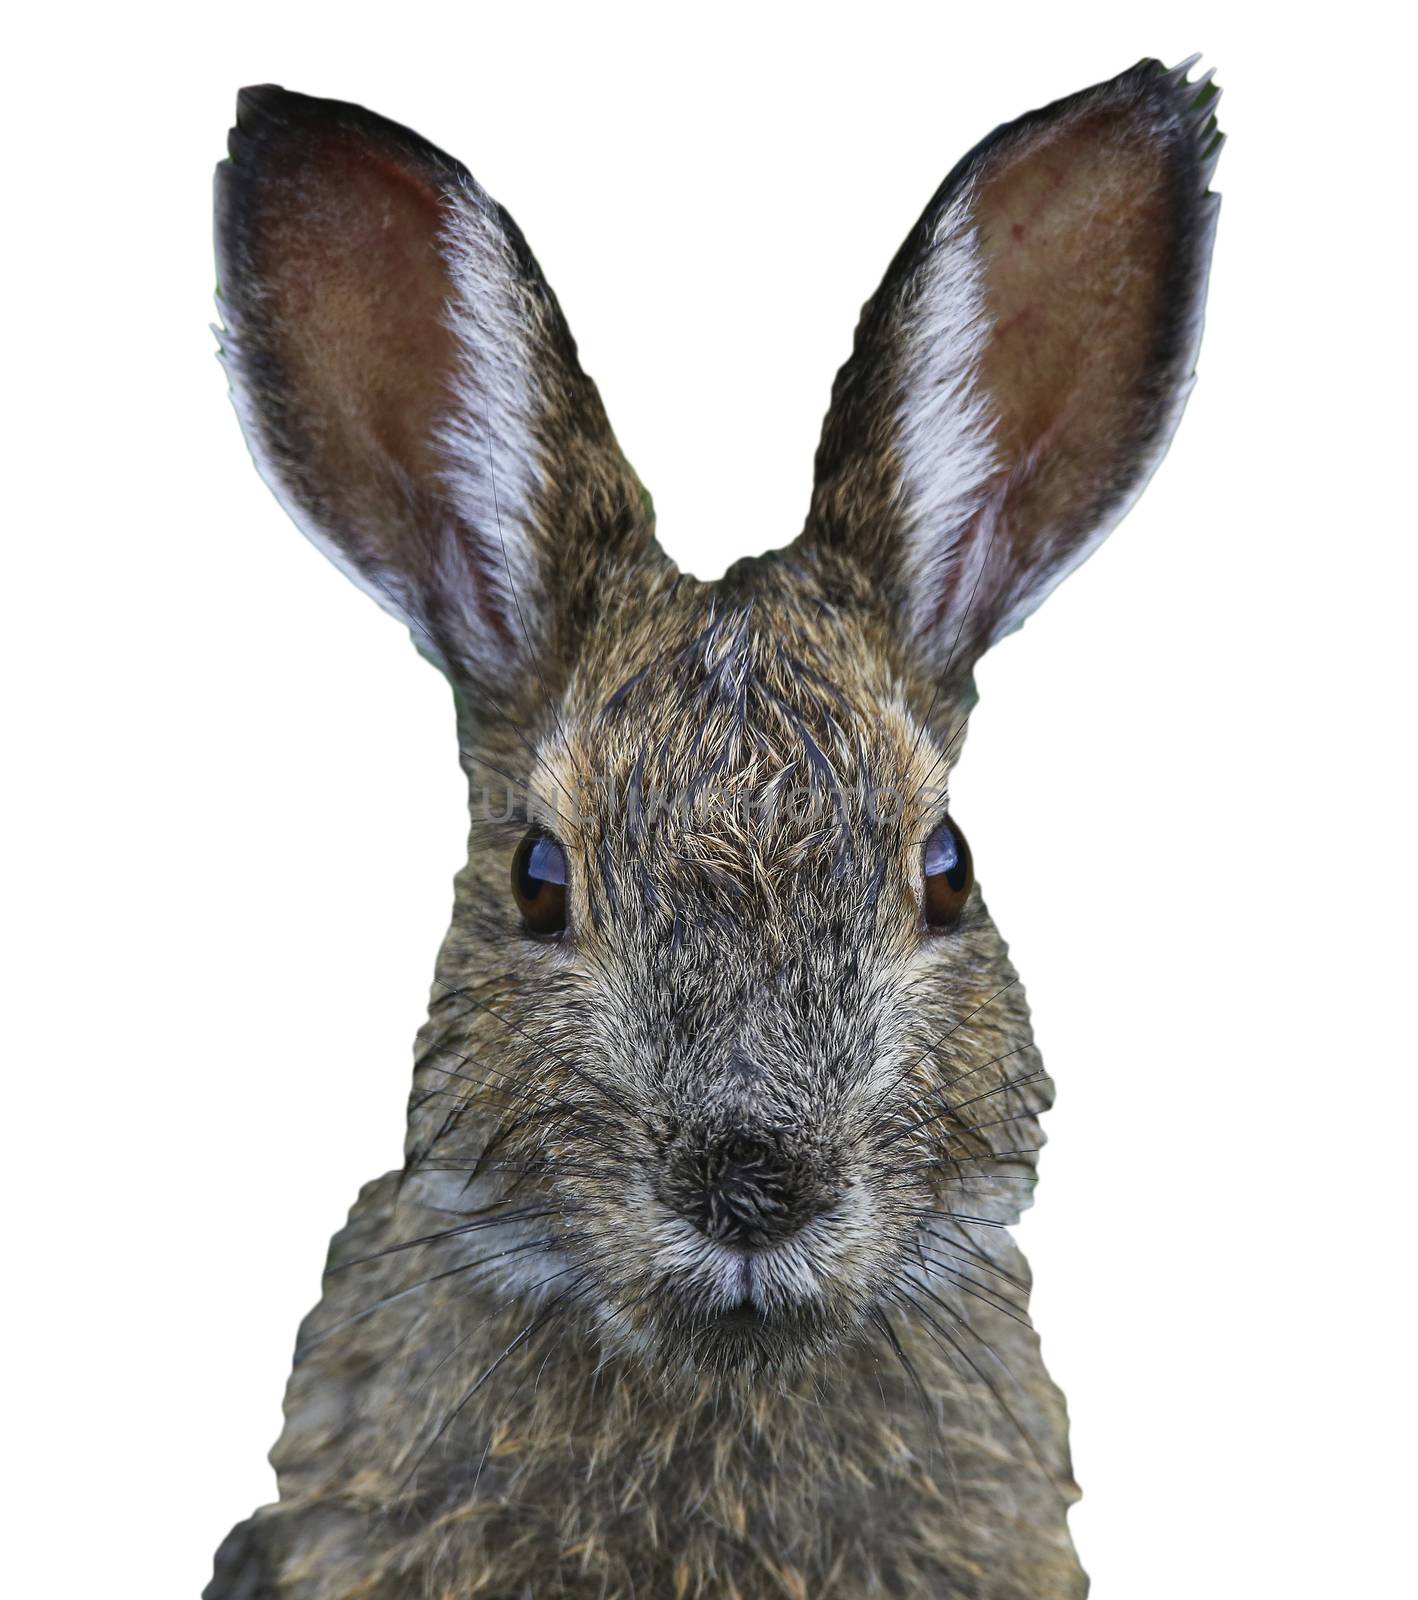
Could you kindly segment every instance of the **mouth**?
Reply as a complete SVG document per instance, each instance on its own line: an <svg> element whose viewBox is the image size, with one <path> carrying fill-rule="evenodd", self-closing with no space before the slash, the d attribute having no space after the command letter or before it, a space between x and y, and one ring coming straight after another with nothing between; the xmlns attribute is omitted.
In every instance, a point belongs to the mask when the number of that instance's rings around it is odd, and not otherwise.
<svg viewBox="0 0 1418 1600"><path fill-rule="evenodd" d="M671 1336L671 1348L677 1348L688 1360L689 1369L698 1376L715 1375L725 1380L750 1379L795 1368L815 1347L808 1328L812 1319L798 1311L766 1312L749 1300L723 1308L710 1318L693 1326L680 1323Z"/></svg>
<svg viewBox="0 0 1418 1600"><path fill-rule="evenodd" d="M752 1255L744 1255L738 1263L735 1274L736 1282L713 1319L718 1328L732 1334L767 1334L776 1324L780 1329L790 1320L780 1306L775 1317L771 1314L763 1273Z"/></svg>
<svg viewBox="0 0 1418 1600"><path fill-rule="evenodd" d="M771 1253L733 1249L722 1252L712 1277L710 1324L720 1328L747 1331L785 1331L798 1320L807 1302L816 1297L813 1293L804 1294L801 1287L791 1296L785 1295L778 1266Z"/></svg>
<svg viewBox="0 0 1418 1600"><path fill-rule="evenodd" d="M821 1293L801 1282L785 1293L780 1264L770 1253L715 1251L711 1283L699 1283L700 1294L685 1294L682 1282L668 1304L665 1327L671 1348L679 1347L696 1371L715 1371L724 1377L790 1369L828 1343L831 1319Z"/></svg>
<svg viewBox="0 0 1418 1600"><path fill-rule="evenodd" d="M666 1373L734 1379L793 1370L850 1339L860 1329L865 1292L861 1262L853 1252L861 1230L852 1214L839 1210L809 1223L788 1239L765 1245L748 1246L712 1238L680 1215L659 1216L634 1280L612 1276L607 1286L625 1308L607 1317L607 1331Z"/></svg>
<svg viewBox="0 0 1418 1600"><path fill-rule="evenodd" d="M769 1325L768 1317L749 1296L726 1308L719 1314L718 1323L720 1327L737 1332L765 1331Z"/></svg>

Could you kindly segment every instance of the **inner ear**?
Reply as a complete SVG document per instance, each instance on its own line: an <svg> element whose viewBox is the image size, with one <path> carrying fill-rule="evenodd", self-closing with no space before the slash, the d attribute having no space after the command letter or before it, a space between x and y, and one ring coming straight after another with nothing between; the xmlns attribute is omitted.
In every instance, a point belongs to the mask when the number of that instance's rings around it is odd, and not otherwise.
<svg viewBox="0 0 1418 1600"><path fill-rule="evenodd" d="M308 231L300 219L284 218L281 225L292 235L285 263L285 290L302 326L296 353L333 403L360 409L370 438L415 478L433 466L434 418L450 404L455 347L442 315L453 289L435 242L441 226L440 198L429 186L350 146L334 154L350 171L339 197ZM326 287L317 297L301 287L322 277Z"/></svg>
<svg viewBox="0 0 1418 1600"><path fill-rule="evenodd" d="M1135 117L1112 108L1085 116L1063 129L1042 129L981 175L973 214L991 332L981 356L979 381L991 399L998 453L1018 474L1010 502L1013 522L1032 528L1066 508L1068 523L1087 522L1116 491L1112 463L1154 413L1157 399L1144 377L1156 365L1167 339L1168 264L1176 259L1176 230L1184 213L1173 191L1175 168L1163 143L1142 136ZM1047 474L1036 470L1044 453L1050 458Z"/></svg>
<svg viewBox="0 0 1418 1600"><path fill-rule="evenodd" d="M454 289L439 243L446 218L436 179L400 154L374 148L366 132L315 124L296 140L266 144L261 200L243 234L249 280L260 284L266 335L261 353L267 394L283 396L283 452L352 537L371 519L370 491L379 502L436 486L438 421L451 404L458 349L445 314Z"/></svg>

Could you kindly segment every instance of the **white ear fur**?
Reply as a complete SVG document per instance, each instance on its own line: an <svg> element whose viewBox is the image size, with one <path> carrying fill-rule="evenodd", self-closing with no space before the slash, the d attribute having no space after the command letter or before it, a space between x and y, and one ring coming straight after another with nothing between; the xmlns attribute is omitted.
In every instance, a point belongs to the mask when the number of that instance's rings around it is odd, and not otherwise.
<svg viewBox="0 0 1418 1600"><path fill-rule="evenodd" d="M530 330L535 314L522 285L519 267L490 197L472 180L464 177L450 193L451 206L442 239L453 287L445 318L458 348L451 406L438 431L438 442L447 463L441 475L461 521L480 535L489 553L486 574L490 597L501 614L521 627L533 624L523 613L535 591L535 501L548 469L536 441L535 424L540 408L532 375L535 369ZM447 556L456 558L456 541Z"/></svg>
<svg viewBox="0 0 1418 1600"><path fill-rule="evenodd" d="M904 566L914 633L924 633L932 622L933 596L951 587L969 593L978 575L986 543L949 537L949 530L964 531L984 505L988 487L998 467L991 414L977 383L978 366L991 333L981 266L966 193L940 216L903 321L902 393L897 412L897 444L903 517ZM951 573L965 567L962 583L949 584Z"/></svg>

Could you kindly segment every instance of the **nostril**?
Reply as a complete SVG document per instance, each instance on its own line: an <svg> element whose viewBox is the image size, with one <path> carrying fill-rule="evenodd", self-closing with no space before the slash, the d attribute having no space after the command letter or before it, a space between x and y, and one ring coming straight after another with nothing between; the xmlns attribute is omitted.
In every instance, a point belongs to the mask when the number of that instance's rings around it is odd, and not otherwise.
<svg viewBox="0 0 1418 1600"><path fill-rule="evenodd" d="M745 1135L736 1135L725 1141L721 1147L722 1158L728 1164L743 1167L766 1167L772 1161L773 1149L763 1141Z"/></svg>

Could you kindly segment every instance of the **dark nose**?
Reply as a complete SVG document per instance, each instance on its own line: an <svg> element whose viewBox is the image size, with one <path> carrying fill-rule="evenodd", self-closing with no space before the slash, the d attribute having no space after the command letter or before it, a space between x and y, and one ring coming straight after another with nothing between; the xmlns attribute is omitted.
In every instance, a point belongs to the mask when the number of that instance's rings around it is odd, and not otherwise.
<svg viewBox="0 0 1418 1600"><path fill-rule="evenodd" d="M813 1197L816 1185L774 1134L737 1128L709 1142L703 1154L699 1197L693 1220L708 1237L720 1242L748 1247L763 1246L785 1239L802 1227L818 1209Z"/></svg>

